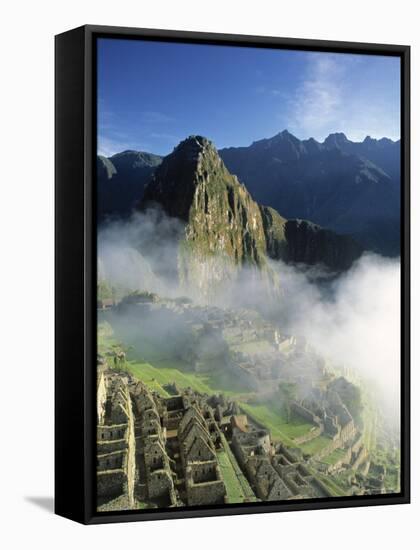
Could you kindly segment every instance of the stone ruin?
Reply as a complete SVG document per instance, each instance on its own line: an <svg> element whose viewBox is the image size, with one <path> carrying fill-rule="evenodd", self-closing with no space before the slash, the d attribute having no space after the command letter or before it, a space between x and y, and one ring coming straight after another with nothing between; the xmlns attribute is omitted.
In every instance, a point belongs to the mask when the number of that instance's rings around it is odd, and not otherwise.
<svg viewBox="0 0 420 550"><path fill-rule="evenodd" d="M301 498L314 498L334 496L318 475L338 472L350 468L366 476L369 469L369 457L362 438L349 411L336 392L328 389L310 394L304 399L292 403L293 412L314 424L305 441L322 434L332 441L313 456L307 456L299 449L272 442L269 432L241 410L237 403L221 395L204 395L189 389L180 389L174 384L168 385L167 390L174 395L163 397L119 368L108 368L107 360L100 359L98 367L97 400L97 499L99 510L134 509L140 506L166 508L177 506L196 506L222 504L229 501L220 463L220 453L229 452L236 477L244 476L249 488L246 500L278 501ZM339 447L345 451L337 462L327 465L322 459ZM359 485L353 490L360 491L366 490Z"/></svg>
<svg viewBox="0 0 420 550"><path fill-rule="evenodd" d="M329 490L305 467L302 455L287 449L282 445L274 445L271 441L269 433L261 428L254 428L246 432L233 425L232 434L232 448L240 466L245 472L256 494L261 500L268 501L286 500L300 498L312 498L322 496L330 496Z"/></svg>
<svg viewBox="0 0 420 550"><path fill-rule="evenodd" d="M109 510L121 506L125 509L135 509L139 503L145 503L149 506L164 508L186 505L196 506L211 504L224 504L226 495L226 490L217 457L217 451L221 446L221 433L212 408L207 402L207 398L187 390L181 395L161 397L127 374L108 369L102 364L98 371L97 396L97 499L99 510Z"/></svg>
<svg viewBox="0 0 420 550"><path fill-rule="evenodd" d="M97 395L97 492L98 504L117 498L122 498L128 508L134 507L134 489L136 465L135 458L135 445L134 418L127 377L109 374L102 367L98 372Z"/></svg>

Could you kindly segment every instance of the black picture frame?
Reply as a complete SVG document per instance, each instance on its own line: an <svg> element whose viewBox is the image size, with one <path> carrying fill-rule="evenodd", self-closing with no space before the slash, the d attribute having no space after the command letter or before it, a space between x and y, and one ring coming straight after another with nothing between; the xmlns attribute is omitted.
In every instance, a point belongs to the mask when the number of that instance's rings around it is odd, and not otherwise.
<svg viewBox="0 0 420 550"><path fill-rule="evenodd" d="M55 513L65 517L86 524L212 516L410 503L410 50L410 46L236 35L87 25L55 36L55 213L55 501ZM369 495L290 501L279 503L253 503L212 506L100 513L95 511L96 355L96 227L95 204L96 106L96 39L104 37L152 40L272 48L397 56L401 58L401 194L401 488L400 494Z"/></svg>

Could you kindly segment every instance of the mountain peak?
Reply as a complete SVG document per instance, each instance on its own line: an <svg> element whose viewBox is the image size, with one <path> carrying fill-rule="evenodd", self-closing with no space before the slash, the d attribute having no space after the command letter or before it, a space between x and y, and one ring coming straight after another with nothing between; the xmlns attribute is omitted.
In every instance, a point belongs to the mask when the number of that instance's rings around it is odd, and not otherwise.
<svg viewBox="0 0 420 550"><path fill-rule="evenodd" d="M333 133L328 136L324 141L324 145L332 147L339 147L344 144L348 143L349 141L346 135L342 132L336 132L338 133Z"/></svg>
<svg viewBox="0 0 420 550"><path fill-rule="evenodd" d="M286 129L284 129L284 130L275 135L272 139L271 137L272 140L279 140L277 139L296 141L300 141L293 134Z"/></svg>
<svg viewBox="0 0 420 550"><path fill-rule="evenodd" d="M195 286L200 280L200 286L206 295L213 284L223 284L226 278L234 276L240 266L245 263L255 266L264 266L266 261L266 245L260 210L257 204L236 177L228 171L212 143L202 136L191 136L179 144L169 156L165 157L161 165L157 168L144 192L143 200L140 206L143 209L157 205L168 215L184 222L183 244L178 263L180 280ZM205 257L213 266L207 273L203 273L203 261Z"/></svg>
<svg viewBox="0 0 420 550"><path fill-rule="evenodd" d="M202 149L209 145L212 146L212 142L204 136L198 135L190 135L185 139L178 144L175 148L177 150L185 148L195 148Z"/></svg>
<svg viewBox="0 0 420 550"><path fill-rule="evenodd" d="M131 149L127 149L120 152L114 154L109 158L114 158L126 155L133 154L138 154L138 151Z"/></svg>
<svg viewBox="0 0 420 550"><path fill-rule="evenodd" d="M159 203L170 216L187 220L193 199L198 186L210 186L229 177L239 185L236 178L229 174L212 142L203 136L192 135L180 142L168 156L164 158L162 164L157 168L145 190L143 203Z"/></svg>
<svg viewBox="0 0 420 550"><path fill-rule="evenodd" d="M372 144L377 142L378 140L374 138L373 138L369 135L367 135L363 141L364 144Z"/></svg>
<svg viewBox="0 0 420 550"><path fill-rule="evenodd" d="M276 135L284 137L291 136L293 135L286 129L283 130Z"/></svg>
<svg viewBox="0 0 420 550"><path fill-rule="evenodd" d="M204 136L196 135L191 135L182 141L176 146L171 154L166 158L171 159L175 158L180 162L188 164L191 166L195 166L201 162L204 157L209 157L218 158L218 154L217 150L212 142Z"/></svg>

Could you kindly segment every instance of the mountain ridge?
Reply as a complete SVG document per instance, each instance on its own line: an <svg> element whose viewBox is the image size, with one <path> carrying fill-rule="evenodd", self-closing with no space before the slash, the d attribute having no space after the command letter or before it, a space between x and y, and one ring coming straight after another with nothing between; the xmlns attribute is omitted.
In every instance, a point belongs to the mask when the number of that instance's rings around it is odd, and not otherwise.
<svg viewBox="0 0 420 550"><path fill-rule="evenodd" d="M387 139L375 140L367 136L363 142L352 142L342 133L331 134L321 143L313 139L300 140L286 130L270 138L259 140L246 147L232 147L219 150L228 169L238 176L259 203L267 204L279 210L286 218L301 218L308 219L335 232L352 236L361 242L365 248L387 255L399 254L400 154L400 142Z"/></svg>
<svg viewBox="0 0 420 550"><path fill-rule="evenodd" d="M141 200L144 185L150 178L154 170L160 163L163 157L142 151L126 150L108 157L97 155L97 166L98 206L97 211L99 223L110 217L118 217L128 215L134 207L136 201Z"/></svg>
<svg viewBox="0 0 420 550"><path fill-rule="evenodd" d="M399 254L399 191L400 141L387 138L376 139L366 136L363 141L353 142L342 132L330 133L322 143L312 138L300 140L286 129L274 136L255 141L249 147L229 147L218 151L226 166L232 174L236 174L257 202L279 210L283 216L292 219L306 219L336 233L349 235L363 244L364 248L387 255ZM98 186L98 219L100 223L110 217L127 216L142 199L144 189L155 171L165 157L142 151L127 150L107 158L99 156L97 162Z"/></svg>
<svg viewBox="0 0 420 550"><path fill-rule="evenodd" d="M258 204L243 184L228 171L217 150L209 140L201 136L191 136L178 145L156 170L145 190L140 208L144 210L157 204L170 216L182 219L186 224L186 242L198 264L203 258L214 257L228 259L232 264L239 265L245 264L265 268L268 258L312 265L322 263L332 270L346 270L356 258L360 256L362 249L352 239L335 234L305 220L288 220L272 208Z"/></svg>

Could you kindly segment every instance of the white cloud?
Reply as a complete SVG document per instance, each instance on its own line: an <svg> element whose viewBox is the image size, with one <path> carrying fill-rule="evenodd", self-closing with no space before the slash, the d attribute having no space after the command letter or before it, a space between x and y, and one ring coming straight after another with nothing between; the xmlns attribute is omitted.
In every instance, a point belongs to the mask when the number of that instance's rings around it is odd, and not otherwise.
<svg viewBox="0 0 420 550"><path fill-rule="evenodd" d="M344 132L350 140L361 141L368 135L375 138L388 137L392 139L399 139L399 104L397 100L391 104L378 89L373 75L361 70L358 66L362 59L358 55L318 53L308 53L306 70L301 83L297 85L293 97L288 100L288 118L286 122L287 127L300 138L313 137L320 141L332 132Z"/></svg>
<svg viewBox="0 0 420 550"><path fill-rule="evenodd" d="M99 134L98 137L98 145L97 150L98 154L103 156L108 157L126 150L133 150L138 151L143 150L147 150L148 147L146 143L134 143L128 140L119 137L114 138Z"/></svg>
<svg viewBox="0 0 420 550"><path fill-rule="evenodd" d="M343 103L343 92L340 82L343 75L343 66L339 61L336 55L332 55L321 53L309 54L310 61L306 77L296 90L294 98L290 100L290 116L288 125L292 132L308 137L323 138L328 133L331 126L335 126L341 118L341 111Z"/></svg>

